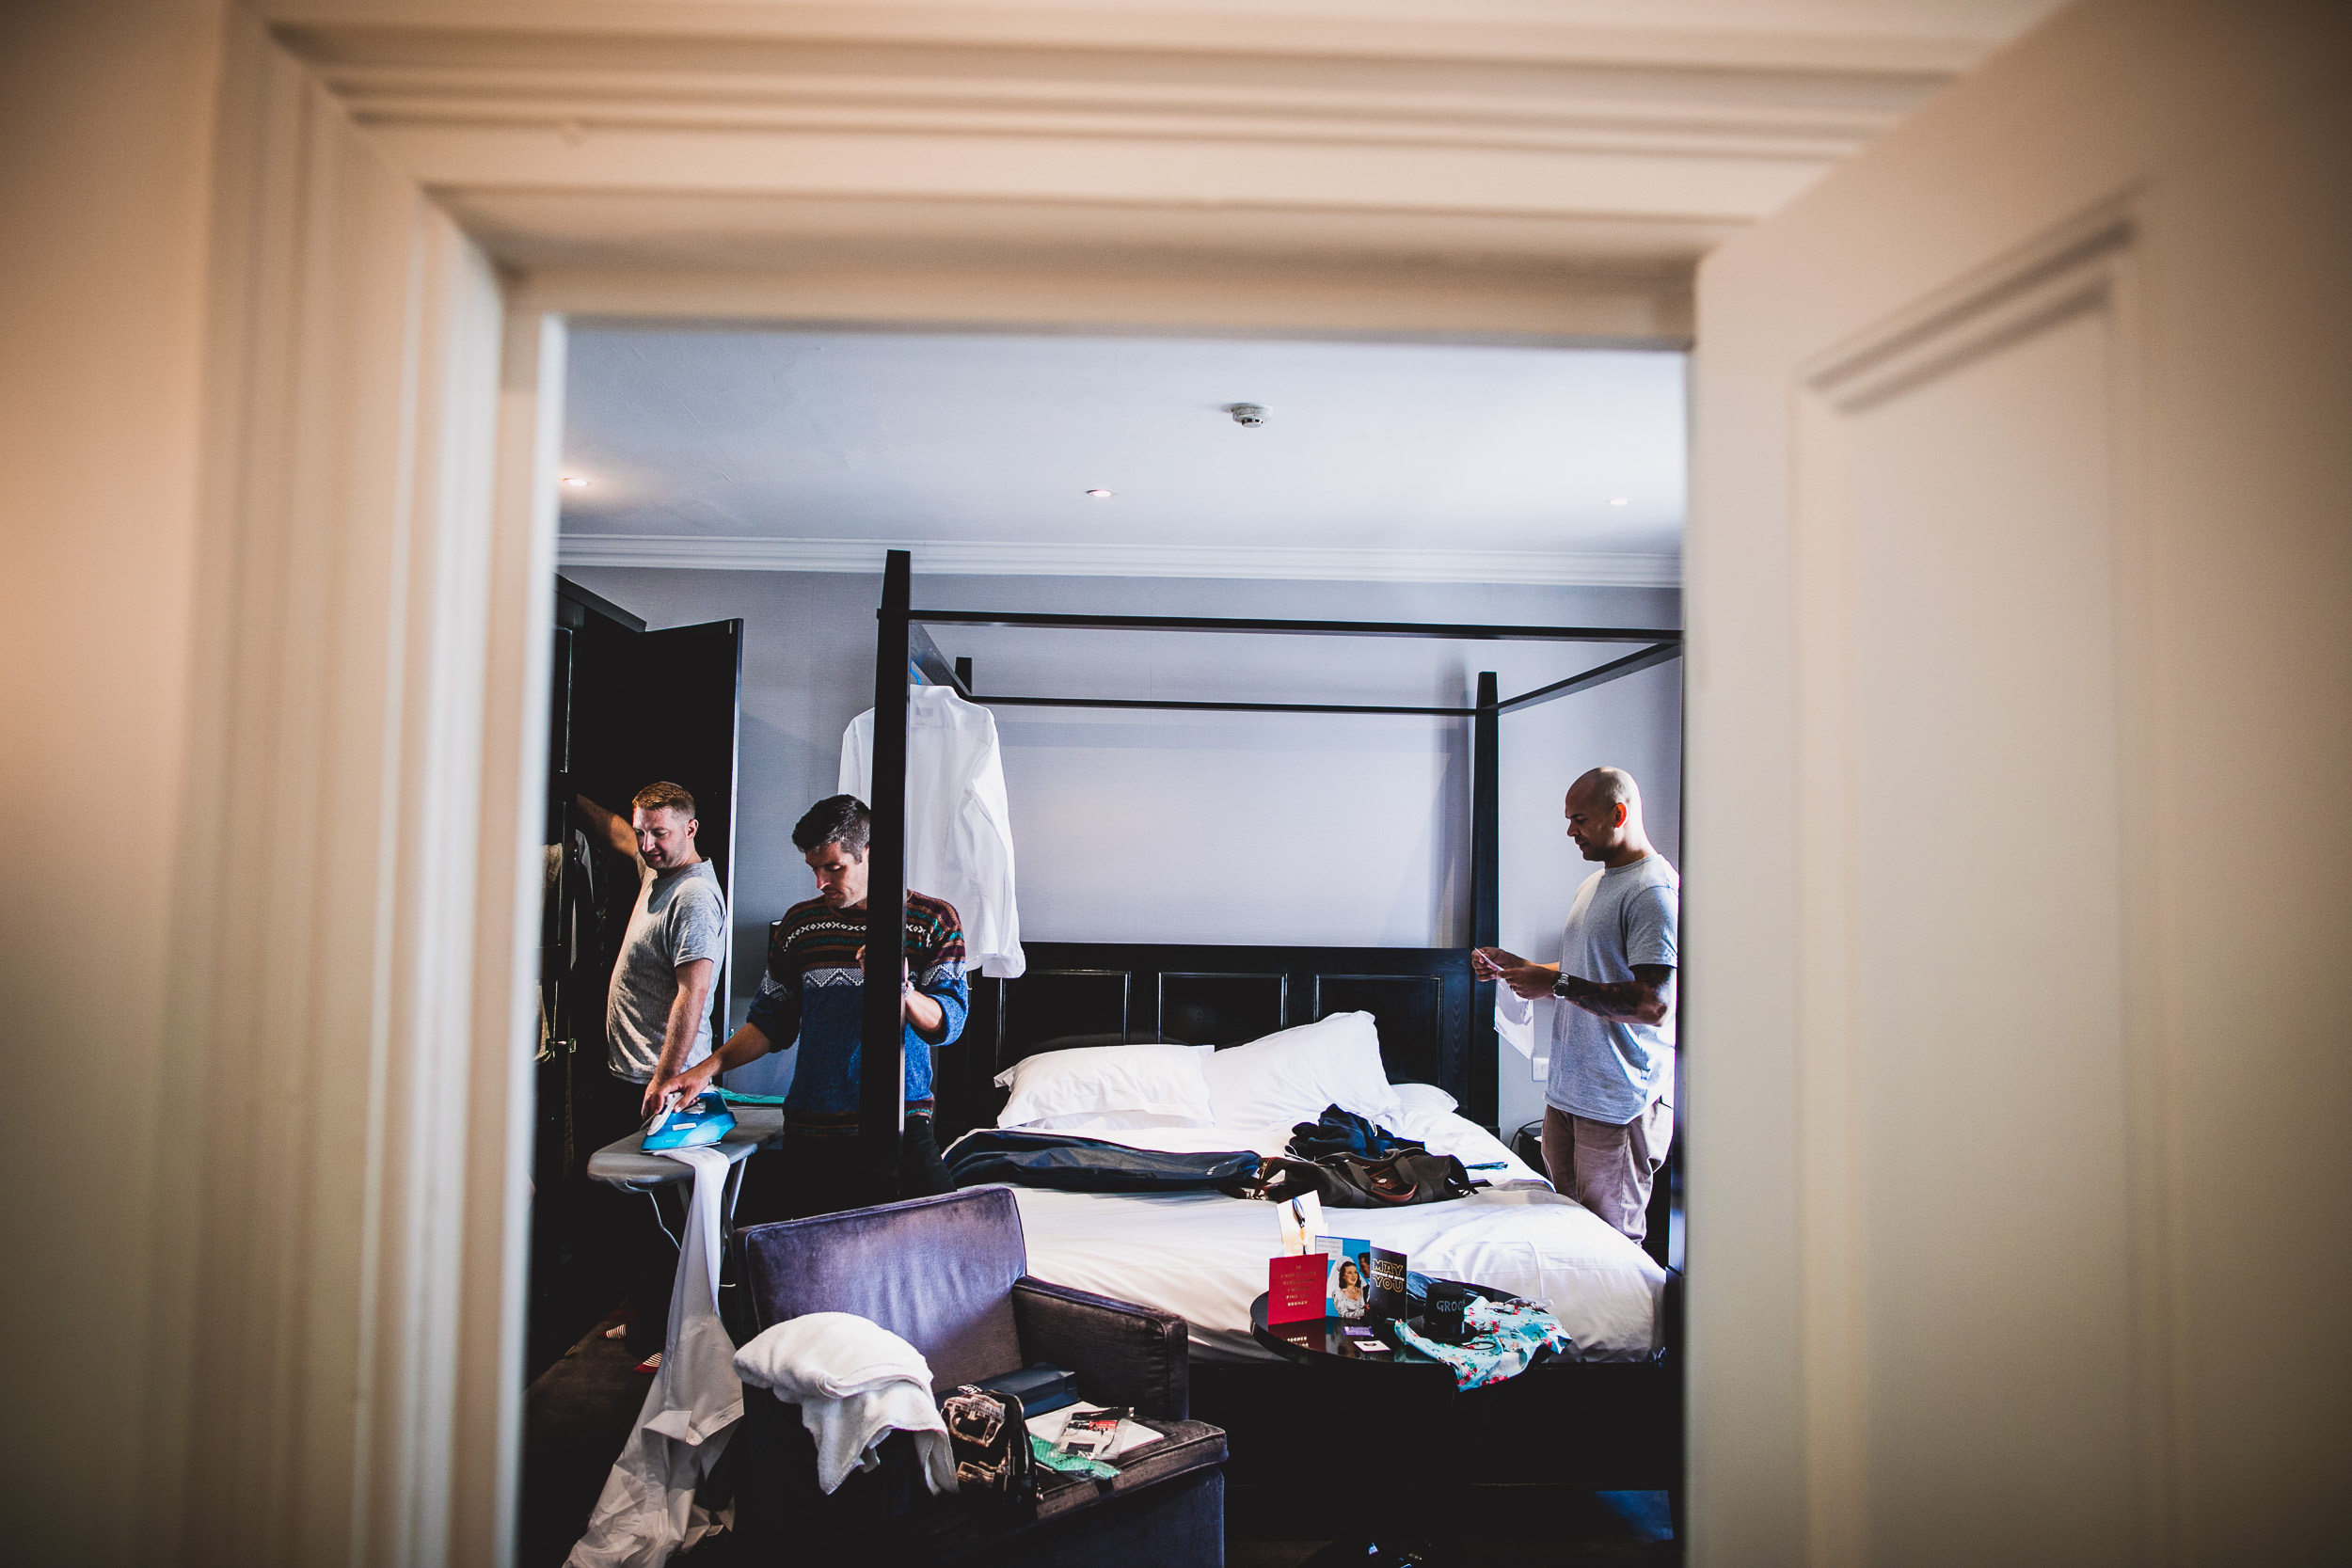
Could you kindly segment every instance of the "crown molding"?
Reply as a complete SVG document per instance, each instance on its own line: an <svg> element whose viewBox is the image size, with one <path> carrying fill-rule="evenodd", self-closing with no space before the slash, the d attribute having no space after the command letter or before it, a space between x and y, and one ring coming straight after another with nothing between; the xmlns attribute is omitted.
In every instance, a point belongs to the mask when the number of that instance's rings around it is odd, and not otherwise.
<svg viewBox="0 0 2352 1568"><path fill-rule="evenodd" d="M1217 80L1134 80L1105 61L1103 79L1073 81L1039 72L989 78L971 61L960 74L888 73L870 61L862 71L622 69L615 61L564 67L327 64L320 71L365 126L490 126L584 134L588 129L765 135L987 135L1061 138L1488 148L1546 152L1693 158L1710 156L1829 163L1849 155L1900 116L1885 102L1775 103L1693 89L1687 79L1611 70L1555 84L1455 82L1453 91L1419 90L1395 82L1336 89L1307 81L1272 85Z"/></svg>
<svg viewBox="0 0 2352 1568"><path fill-rule="evenodd" d="M1722 6L1644 3L1575 18L1551 0L1332 3L1327 0L1235 6L1228 0L1165 0L1159 4L905 4L885 0L250 0L253 9L299 53L365 53L396 39L432 38L443 48L486 52L511 40L615 40L624 42L824 45L1021 49L1114 49L1143 53L1554 64L1597 62L1693 70L1953 75L1976 66L2014 30L2016 20L1880 16L1858 27L1850 16L1778 17Z"/></svg>
<svg viewBox="0 0 2352 1568"><path fill-rule="evenodd" d="M1669 588L1680 586L1679 556L1606 552L1524 552L1379 548L1365 549L1085 543L1036 543L583 534L564 534L558 541L558 562L562 566L879 574L887 549L913 550L920 569L931 574L1449 582Z"/></svg>
<svg viewBox="0 0 2352 1568"><path fill-rule="evenodd" d="M1790 200L1979 57L1989 40L1726 27L1723 7L1694 0L1681 27L1545 26L1549 0L1319 0L1248 8L1199 0L1072 6L793 4L786 0L256 0L281 42L304 59L390 161L436 195L509 267L673 265L787 268L841 205L868 215L859 238L882 260L927 258L939 245L1002 244L1009 228L1028 250L1119 245L1145 253L1319 255L1337 247L1353 262L1415 257L1534 264L1691 264L1713 243ZM661 208L584 256L580 215L515 199L516 192L563 193L586 203ZM1680 309L1686 278L1651 284L1668 314ZM923 233L911 232L888 209L917 210ZM1041 224L1007 223L1008 213L1051 214Z"/></svg>

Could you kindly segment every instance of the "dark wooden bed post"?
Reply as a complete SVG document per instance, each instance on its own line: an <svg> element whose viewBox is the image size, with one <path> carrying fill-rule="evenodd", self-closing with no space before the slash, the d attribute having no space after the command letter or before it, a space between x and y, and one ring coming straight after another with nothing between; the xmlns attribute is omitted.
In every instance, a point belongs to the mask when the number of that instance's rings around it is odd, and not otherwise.
<svg viewBox="0 0 2352 1568"><path fill-rule="evenodd" d="M1499 945L1499 689L1496 672L1479 674L1473 725L1472 788L1472 946ZM1495 982L1484 981L1474 987L1469 1046L1470 1120L1499 1129L1499 1064L1495 1020Z"/></svg>
<svg viewBox="0 0 2352 1568"><path fill-rule="evenodd" d="M870 811L869 880L864 969L859 1117L860 1158L881 1184L878 1191L896 1196L904 1116L903 1018L900 995L906 902L906 800L911 557L908 551L888 551L879 619L875 676Z"/></svg>

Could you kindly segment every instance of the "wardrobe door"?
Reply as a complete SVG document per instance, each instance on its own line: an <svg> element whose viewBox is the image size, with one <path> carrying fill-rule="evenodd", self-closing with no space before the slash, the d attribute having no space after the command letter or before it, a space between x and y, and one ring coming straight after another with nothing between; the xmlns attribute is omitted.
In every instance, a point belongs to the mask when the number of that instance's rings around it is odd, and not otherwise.
<svg viewBox="0 0 2352 1568"><path fill-rule="evenodd" d="M617 626L585 627L576 648L572 707L574 784L580 793L626 817L631 795L649 783L663 780L678 784L694 797L698 813L697 848L732 899L738 722L743 621L729 620L637 633ZM724 1033L734 978L731 963L723 969L714 994L714 1032Z"/></svg>

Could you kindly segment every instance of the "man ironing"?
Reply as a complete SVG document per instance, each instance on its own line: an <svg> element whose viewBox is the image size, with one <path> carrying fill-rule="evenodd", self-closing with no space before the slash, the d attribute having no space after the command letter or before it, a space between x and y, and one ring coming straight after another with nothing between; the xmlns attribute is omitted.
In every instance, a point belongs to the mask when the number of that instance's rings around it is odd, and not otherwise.
<svg viewBox="0 0 2352 1568"><path fill-rule="evenodd" d="M698 854L696 808L691 795L675 783L656 782L636 792L628 822L579 795L575 805L615 851L637 862L642 882L614 968L608 994L607 1022L608 1068L614 1076L637 1086L636 1116L641 1120L660 1107L659 1084L708 1054L711 1036L710 999L729 935L725 901L712 866Z"/></svg>
<svg viewBox="0 0 2352 1568"><path fill-rule="evenodd" d="M609 984L606 1022L607 1071L586 1070L578 1081L583 1134L590 1148L626 1135L660 1105L660 1083L710 1053L711 996L730 935L725 900L712 866L698 854L696 802L684 787L665 781L648 784L635 793L627 821L581 795L574 802L594 832L617 853L635 861L642 880ZM635 1307L627 1335L630 1351L643 1356L663 1347L675 1255L641 1203L611 1205L610 1241L622 1257Z"/></svg>
<svg viewBox="0 0 2352 1568"><path fill-rule="evenodd" d="M1645 838L1639 788L1629 773L1599 767L1580 777L1565 797L1566 832L1584 858L1603 866L1581 886L1565 927L1560 965L1535 964L1499 948L1477 949L1472 958L1479 978L1503 981L1524 1009L1529 999L1549 994L1565 1004L1554 1010L1541 1146L1553 1184L1637 1243L1644 1238L1653 1177L1666 1157L1673 1134L1674 995L1677 958L1678 876Z"/></svg>
<svg viewBox="0 0 2352 1568"><path fill-rule="evenodd" d="M800 1217L952 1190L932 1130L931 1050L960 1037L968 1008L964 936L957 911L946 901L909 890L901 998L906 1121L895 1190L882 1192L860 1168L857 1148L870 817L865 803L846 794L818 802L796 825L792 838L817 879L818 897L789 908L771 937L765 974L745 1023L707 1059L663 1080L659 1091L691 1098L720 1073L796 1044L800 1050L784 1108L785 1136L777 1154L755 1156L740 1207L760 1217Z"/></svg>

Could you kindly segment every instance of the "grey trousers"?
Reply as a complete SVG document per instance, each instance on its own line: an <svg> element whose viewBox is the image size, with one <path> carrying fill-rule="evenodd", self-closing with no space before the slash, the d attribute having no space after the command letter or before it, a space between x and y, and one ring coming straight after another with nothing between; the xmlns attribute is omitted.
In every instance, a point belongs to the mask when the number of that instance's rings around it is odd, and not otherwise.
<svg viewBox="0 0 2352 1568"><path fill-rule="evenodd" d="M1665 1160L1673 1136L1673 1108L1661 1099L1654 1101L1635 1119L1620 1126L1576 1116L1547 1105L1542 1125L1542 1148L1547 1172L1558 1191L1574 1198L1637 1243L1645 1239L1653 1178Z"/></svg>

